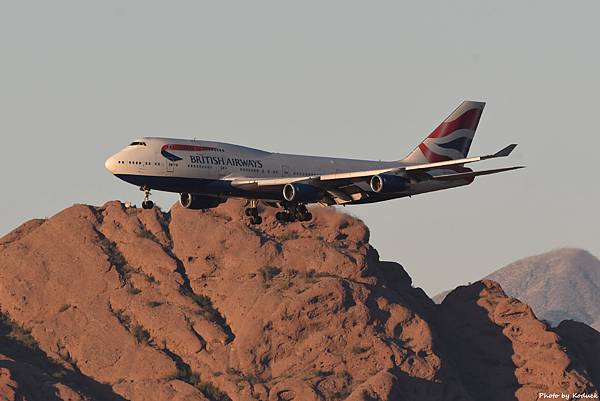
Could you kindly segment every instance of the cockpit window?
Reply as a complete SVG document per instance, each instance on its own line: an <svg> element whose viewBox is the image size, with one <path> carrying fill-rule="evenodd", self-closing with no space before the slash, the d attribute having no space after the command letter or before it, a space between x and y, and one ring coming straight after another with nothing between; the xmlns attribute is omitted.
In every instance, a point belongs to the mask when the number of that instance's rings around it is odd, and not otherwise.
<svg viewBox="0 0 600 401"><path fill-rule="evenodd" d="M133 146L138 145L146 146L146 143L144 142L135 141L131 143L130 142L129 146Z"/></svg>

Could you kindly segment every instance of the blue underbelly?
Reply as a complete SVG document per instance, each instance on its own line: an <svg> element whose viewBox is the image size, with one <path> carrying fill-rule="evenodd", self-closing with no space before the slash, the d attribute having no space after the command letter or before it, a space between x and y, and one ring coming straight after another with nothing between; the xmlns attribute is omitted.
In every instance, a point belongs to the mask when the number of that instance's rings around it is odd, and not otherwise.
<svg viewBox="0 0 600 401"><path fill-rule="evenodd" d="M151 189L168 192L202 194L217 196L228 196L252 198L278 200L283 200L283 196L279 188L266 188L259 192L249 191L238 188L232 186L230 181L223 180L183 177L157 176L147 175L121 174L115 174L118 178L131 184L141 187L147 187Z"/></svg>

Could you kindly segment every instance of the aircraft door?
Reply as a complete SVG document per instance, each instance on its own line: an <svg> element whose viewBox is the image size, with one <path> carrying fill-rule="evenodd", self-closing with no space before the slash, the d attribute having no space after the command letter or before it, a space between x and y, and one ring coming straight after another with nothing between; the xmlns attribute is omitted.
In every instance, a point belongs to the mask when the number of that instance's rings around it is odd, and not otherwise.
<svg viewBox="0 0 600 401"><path fill-rule="evenodd" d="M166 171L169 172L174 172L175 163L167 159L166 160L165 162L166 166Z"/></svg>
<svg viewBox="0 0 600 401"><path fill-rule="evenodd" d="M281 168L282 172L282 176L289 176L289 166L284 165L283 164Z"/></svg>

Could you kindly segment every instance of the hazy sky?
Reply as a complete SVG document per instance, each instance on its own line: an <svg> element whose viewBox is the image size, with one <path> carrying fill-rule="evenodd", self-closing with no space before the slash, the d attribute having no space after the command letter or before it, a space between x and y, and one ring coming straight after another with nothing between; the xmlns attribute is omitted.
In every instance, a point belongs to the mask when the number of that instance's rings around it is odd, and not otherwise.
<svg viewBox="0 0 600 401"><path fill-rule="evenodd" d="M110 199L141 201L141 192L111 176L104 168L104 160L138 136L164 136L218 140L283 152L391 160L403 157L464 99L488 101L470 154L491 153L512 142L520 145L509 159L478 163L477 169L525 163L527 169L478 179L472 186L373 205L345 208L371 226L372 242L384 259L401 262L416 283L431 294L479 278L516 259L562 246L582 247L600 256L599 124L600 104L600 3L596 1L435 1L301 1L10 1L0 0L0 134L2 138L0 224L2 235L29 218L49 216L74 203L102 204ZM177 195L155 195L154 200L167 209Z"/></svg>

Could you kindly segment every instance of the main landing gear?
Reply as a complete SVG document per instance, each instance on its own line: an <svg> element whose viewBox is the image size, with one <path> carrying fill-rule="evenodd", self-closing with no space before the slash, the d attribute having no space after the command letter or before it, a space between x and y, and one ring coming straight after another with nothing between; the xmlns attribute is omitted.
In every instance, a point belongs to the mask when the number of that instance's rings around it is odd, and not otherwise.
<svg viewBox="0 0 600 401"><path fill-rule="evenodd" d="M250 217L250 224L257 225L261 224L262 222L262 218L259 214L257 207L258 202L256 201L258 200L251 200L250 203L250 207L246 208L245 211L246 216Z"/></svg>
<svg viewBox="0 0 600 401"><path fill-rule="evenodd" d="M150 188L144 186L139 189L142 191L144 191L145 195L144 196L144 200L142 203L142 208L145 209L152 209L154 206L154 202L149 199L150 197Z"/></svg>
<svg viewBox="0 0 600 401"><path fill-rule="evenodd" d="M284 203L283 206L284 210L275 214L278 222L283 224L298 221L306 222L312 220L313 215L309 212L304 204L292 203ZM258 201L256 200L250 200L250 204L245 210L245 215L249 217L250 224L255 225L261 224L263 220L258 211L257 207Z"/></svg>
<svg viewBox="0 0 600 401"><path fill-rule="evenodd" d="M308 221L312 220L313 215L309 212L304 204L284 204L284 211L276 213L276 218L280 223L284 223L298 221Z"/></svg>

